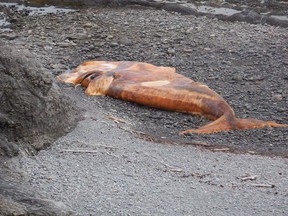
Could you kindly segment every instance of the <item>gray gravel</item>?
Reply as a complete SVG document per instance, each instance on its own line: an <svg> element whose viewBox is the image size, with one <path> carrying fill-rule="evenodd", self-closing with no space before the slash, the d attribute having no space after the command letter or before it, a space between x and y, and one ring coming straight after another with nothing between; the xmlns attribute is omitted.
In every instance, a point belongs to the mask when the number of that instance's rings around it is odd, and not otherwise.
<svg viewBox="0 0 288 216"><path fill-rule="evenodd" d="M286 215L288 211L288 184L287 161L288 133L287 128L282 128L239 131L208 135L178 136L177 132L204 124L205 119L151 109L103 97L86 97L82 89L61 85L63 92L70 96L84 111L86 116L71 133L55 142L51 148L42 151L34 157L22 157L11 159L11 166L20 167L26 180L49 198L64 202L80 215L281 215ZM288 48L287 29L273 26L226 22L204 17L184 16L163 11L131 7L129 8L92 8L71 14L62 14L37 17L25 17L15 14L14 34L17 38L10 41L29 49L36 54L41 62L56 75L86 60L94 59L147 61L158 65L174 66L181 73L193 79L207 84L222 95L234 108L239 117L250 117L287 123L288 113L287 78ZM209 147L197 147L183 143L195 144L196 141ZM120 118L125 122L116 123L108 116ZM216 151L223 149L243 153L237 154ZM254 154L277 155L282 157L273 157L254 155Z"/></svg>
<svg viewBox="0 0 288 216"><path fill-rule="evenodd" d="M55 200L64 202L80 215L244 215L286 215L288 209L287 205L288 197L288 185L287 159L271 158L252 155L240 155L202 150L193 146L178 146L152 143L136 138L128 132L121 129L117 123L107 120L107 113L103 109L86 112L86 117L73 132L60 139L49 149L41 151L37 156L29 158L18 158L13 161L16 166L28 173L26 179L34 188L43 191L43 195ZM77 92L69 92L70 95L78 98L79 105L91 106L96 105L87 98L81 98L81 94ZM251 176L251 180L244 179ZM77 152L79 150L88 152Z"/></svg>

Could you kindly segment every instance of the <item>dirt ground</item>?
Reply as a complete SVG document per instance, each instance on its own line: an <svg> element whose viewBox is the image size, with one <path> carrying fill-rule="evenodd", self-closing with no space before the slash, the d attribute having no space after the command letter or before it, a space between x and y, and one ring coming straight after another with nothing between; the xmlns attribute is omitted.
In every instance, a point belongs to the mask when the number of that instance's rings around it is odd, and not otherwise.
<svg viewBox="0 0 288 216"><path fill-rule="evenodd" d="M239 211L245 215L284 215L287 211L288 193L287 184L288 128L271 128L226 132L208 135L195 135L179 136L178 132L191 128L196 128L208 122L203 118L177 113L157 110L105 97L86 97L82 89L58 83L61 89L72 98L85 111L85 117L74 131L59 140L50 148L31 158L24 157L13 159L13 166L18 167L25 173L24 177L31 185L42 190L47 197L64 202L80 215L239 215ZM22 16L15 14L14 32L3 34L14 43L25 47L37 55L40 62L56 76L88 60L115 60L144 61L159 65L176 67L178 72L192 79L206 84L225 98L234 109L237 116L242 118L249 117L286 123L288 119L288 29L267 25L255 25L246 23L221 21L204 17L184 16L175 13L138 7L123 8L91 8L68 14L63 14L40 16Z"/></svg>

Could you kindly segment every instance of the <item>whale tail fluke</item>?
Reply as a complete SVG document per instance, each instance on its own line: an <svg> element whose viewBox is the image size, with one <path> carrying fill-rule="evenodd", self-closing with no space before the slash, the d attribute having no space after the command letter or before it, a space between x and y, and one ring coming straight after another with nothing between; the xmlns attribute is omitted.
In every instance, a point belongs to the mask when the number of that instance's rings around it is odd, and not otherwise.
<svg viewBox="0 0 288 216"><path fill-rule="evenodd" d="M265 121L254 119L249 119L251 118L245 119L241 119L233 117L228 117L224 115L218 119L208 124L197 129L189 129L181 132L178 134L182 134L193 133L202 134L217 133L217 132L240 129L241 130L257 128L272 127L288 127L288 124L281 124L271 121Z"/></svg>

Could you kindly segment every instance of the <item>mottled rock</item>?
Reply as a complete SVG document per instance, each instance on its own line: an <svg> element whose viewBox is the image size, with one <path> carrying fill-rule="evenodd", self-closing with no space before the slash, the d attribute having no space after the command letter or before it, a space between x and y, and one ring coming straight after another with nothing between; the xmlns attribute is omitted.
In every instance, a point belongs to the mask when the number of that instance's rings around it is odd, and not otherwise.
<svg viewBox="0 0 288 216"><path fill-rule="evenodd" d="M79 116L77 109L68 98L64 97L53 81L49 71L45 70L42 66L31 53L7 46L3 41L0 41L1 50L0 51L0 96L1 100L0 115L0 158L1 162L0 167L0 215L71 215L72 213L64 204L43 198L22 181L18 179L20 175L14 170L10 170L8 165L5 161L5 157L12 157L17 155L21 152L31 154L50 145L54 140L63 135L73 128L76 124ZM21 181L21 185L17 184L17 180Z"/></svg>
<svg viewBox="0 0 288 216"><path fill-rule="evenodd" d="M6 156L11 157L15 156L19 154L19 148L16 143L11 142L7 142L9 141L3 139L1 140L0 141L0 156Z"/></svg>
<svg viewBox="0 0 288 216"><path fill-rule="evenodd" d="M28 51L22 51L5 45L0 41L1 45L0 56L0 72L1 76L0 85L0 95L1 99L0 116L0 136L6 137L9 142L17 142L17 144L31 147L38 150L48 146L57 138L63 135L76 125L78 112L74 105L72 105L70 100L62 95L59 89L53 81L50 72L43 68Z"/></svg>
<svg viewBox="0 0 288 216"><path fill-rule="evenodd" d="M170 48L167 50L167 53L171 55L175 55L176 51L174 49Z"/></svg>
<svg viewBox="0 0 288 216"><path fill-rule="evenodd" d="M89 22L90 23L86 23L82 26L89 28L93 27L93 23Z"/></svg>
<svg viewBox="0 0 288 216"><path fill-rule="evenodd" d="M281 101L283 98L281 94L276 94L272 96L272 100L275 101Z"/></svg>
<svg viewBox="0 0 288 216"><path fill-rule="evenodd" d="M30 187L23 187L10 182L5 181L0 177L0 215L16 215L27 216L31 215L40 216L49 216L53 215L58 216L64 216L73 215L73 212L65 205L61 202L57 202L50 200L42 198L39 194L34 192Z"/></svg>
<svg viewBox="0 0 288 216"><path fill-rule="evenodd" d="M13 33L2 33L1 35L0 33L0 38L6 39L9 40L13 40L17 38L19 36L17 34Z"/></svg>
<svg viewBox="0 0 288 216"><path fill-rule="evenodd" d="M117 47L119 45L118 42L111 42L110 45L112 47Z"/></svg>

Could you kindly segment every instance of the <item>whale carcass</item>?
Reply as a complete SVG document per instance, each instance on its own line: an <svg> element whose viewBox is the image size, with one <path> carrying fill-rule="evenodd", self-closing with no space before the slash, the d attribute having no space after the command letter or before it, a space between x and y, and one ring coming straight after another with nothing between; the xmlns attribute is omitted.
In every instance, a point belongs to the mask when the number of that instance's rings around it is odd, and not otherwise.
<svg viewBox="0 0 288 216"><path fill-rule="evenodd" d="M197 129L191 129L180 132L180 134L190 133L212 133L230 130L242 129L261 128L268 126L273 127L288 127L288 124L281 124L271 121L263 121L255 119L244 119L236 118L234 111L228 103L218 94L202 83L196 82L176 72L175 68L169 67L160 67L148 63L127 61L109 62L111 61L89 61L80 65L69 73L58 76L59 80L66 83L79 84L86 88L85 93L88 95L102 95L114 98L137 103L151 107L173 111L199 115L204 116L213 121L212 122Z"/></svg>

